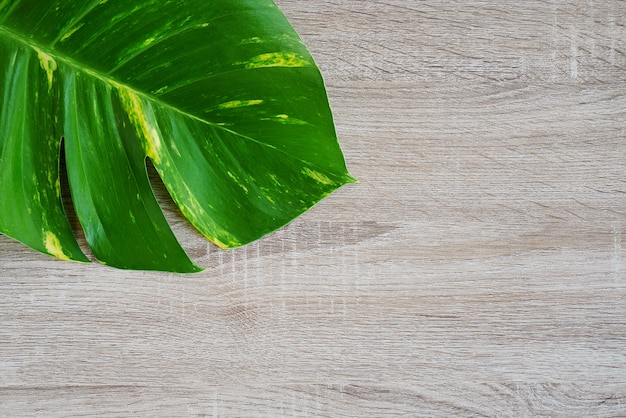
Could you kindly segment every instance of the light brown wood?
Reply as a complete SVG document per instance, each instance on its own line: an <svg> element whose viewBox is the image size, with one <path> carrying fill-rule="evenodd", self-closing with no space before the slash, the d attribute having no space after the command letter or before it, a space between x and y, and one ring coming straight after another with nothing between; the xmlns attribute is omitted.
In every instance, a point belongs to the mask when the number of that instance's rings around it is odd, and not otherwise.
<svg viewBox="0 0 626 418"><path fill-rule="evenodd" d="M118 271L99 265L68 264L34 252L0 235L0 415L5 416L339 416L626 416L626 3L622 1L532 1L280 0L280 4L317 59L325 76L340 138L351 171L361 183L344 187L287 227L258 242L233 251L220 250L207 243L180 218L160 188L156 189L176 233L195 260L208 269L197 276Z"/></svg>

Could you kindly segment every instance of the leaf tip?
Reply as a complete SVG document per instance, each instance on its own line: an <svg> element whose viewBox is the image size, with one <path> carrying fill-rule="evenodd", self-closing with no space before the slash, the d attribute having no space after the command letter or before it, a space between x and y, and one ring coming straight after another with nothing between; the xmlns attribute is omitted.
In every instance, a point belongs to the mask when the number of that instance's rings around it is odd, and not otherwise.
<svg viewBox="0 0 626 418"><path fill-rule="evenodd" d="M350 173L347 173L345 177L345 184L352 184L359 183L359 180L351 175Z"/></svg>
<svg viewBox="0 0 626 418"><path fill-rule="evenodd" d="M50 231L45 231L44 238L44 243L45 251L49 254L59 259L67 261L90 262L85 256L81 254L82 257L77 258L67 254L63 249L63 247L57 235Z"/></svg>

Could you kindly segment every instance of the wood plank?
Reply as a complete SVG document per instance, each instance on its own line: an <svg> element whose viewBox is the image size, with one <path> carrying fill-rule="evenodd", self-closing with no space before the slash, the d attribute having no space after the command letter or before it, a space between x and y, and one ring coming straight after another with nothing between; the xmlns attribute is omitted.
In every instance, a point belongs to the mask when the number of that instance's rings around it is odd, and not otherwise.
<svg viewBox="0 0 626 418"><path fill-rule="evenodd" d="M156 180L156 193L185 248L207 271L194 275L118 271L94 263L86 265L55 261L0 235L0 415L221 416L626 416L626 158L626 3L619 1L523 2L468 1L461 4L438 1L281 0L279 4L303 36L323 70L348 166L360 182L338 191L289 226L253 244L236 250L220 250L209 244L184 221Z"/></svg>

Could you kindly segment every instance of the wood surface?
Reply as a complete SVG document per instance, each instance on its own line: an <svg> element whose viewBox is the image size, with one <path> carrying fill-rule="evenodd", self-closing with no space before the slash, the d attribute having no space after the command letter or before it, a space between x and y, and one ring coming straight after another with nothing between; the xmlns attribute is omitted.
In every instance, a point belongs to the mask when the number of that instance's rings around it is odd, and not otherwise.
<svg viewBox="0 0 626 418"><path fill-rule="evenodd" d="M195 261L208 269L196 276L120 271L93 263L86 265L56 261L0 235L0 416L349 416L626 416L626 1L590 1L282 0L277 2L300 33L323 70L349 170L361 182L342 188L289 226L251 245L235 250L219 250L198 235L179 215L156 180L155 188L178 237Z"/></svg>

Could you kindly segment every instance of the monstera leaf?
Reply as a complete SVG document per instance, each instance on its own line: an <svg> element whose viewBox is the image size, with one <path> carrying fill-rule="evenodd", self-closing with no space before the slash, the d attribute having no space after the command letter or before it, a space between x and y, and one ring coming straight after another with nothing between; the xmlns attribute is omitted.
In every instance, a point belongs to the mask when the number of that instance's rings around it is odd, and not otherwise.
<svg viewBox="0 0 626 418"><path fill-rule="evenodd" d="M340 186L351 181L336 136L322 78L310 54L275 4L269 0L0 0L0 231L37 250L66 260L87 261L76 241L64 211L60 190L60 154L65 151L67 176L75 210L94 256L103 263L120 268L190 272L200 270L183 251L168 225L153 194L145 165L149 157L183 215L205 236L220 247L234 247L249 243L289 222Z"/></svg>

